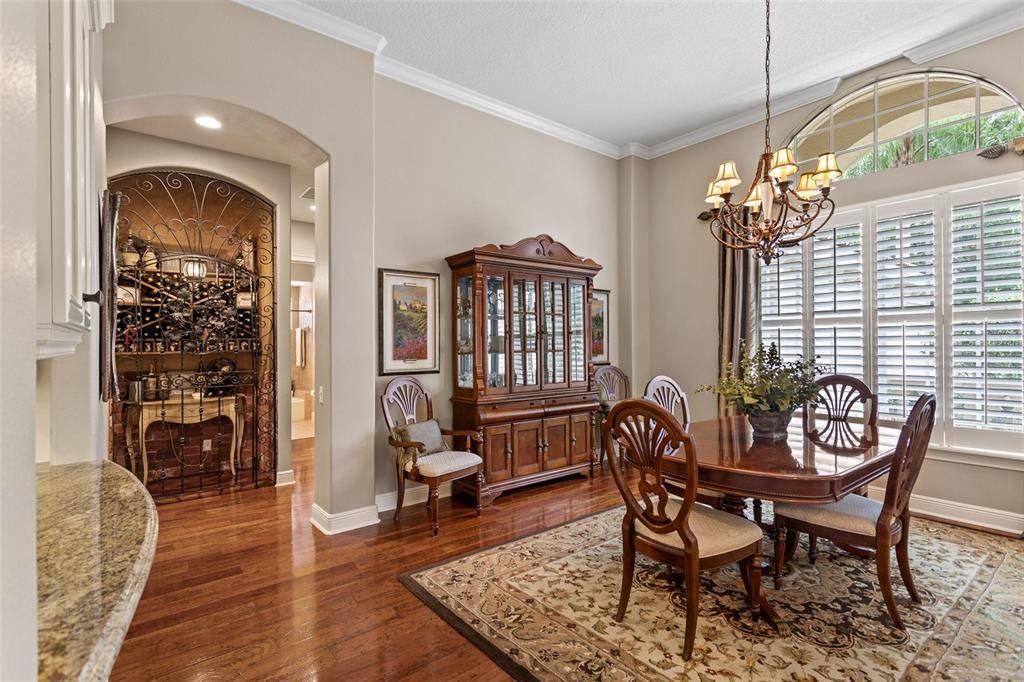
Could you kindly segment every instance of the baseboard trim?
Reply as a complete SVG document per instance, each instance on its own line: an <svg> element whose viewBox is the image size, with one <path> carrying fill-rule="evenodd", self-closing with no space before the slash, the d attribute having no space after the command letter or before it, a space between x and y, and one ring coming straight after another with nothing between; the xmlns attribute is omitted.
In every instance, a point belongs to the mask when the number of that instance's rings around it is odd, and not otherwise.
<svg viewBox="0 0 1024 682"><path fill-rule="evenodd" d="M993 531L1002 534L1020 537L1024 532L1024 514L926 496L912 493L910 501L910 509L912 513L927 517L975 528ZM869 487L869 497L881 501L885 496L885 488Z"/></svg>
<svg viewBox="0 0 1024 682"><path fill-rule="evenodd" d="M292 485L295 483L294 472L293 470L277 471L276 484L277 487Z"/></svg>
<svg viewBox="0 0 1024 682"><path fill-rule="evenodd" d="M379 523L378 511L375 505L368 506L334 514L330 514L314 503L311 510L310 521L313 526L326 535L332 535L372 525Z"/></svg>
<svg viewBox="0 0 1024 682"><path fill-rule="evenodd" d="M425 485L406 482L405 498L403 504L403 508L415 504L425 504L428 498L429 488ZM397 506L397 490L376 495L375 500L376 506L379 512L393 511ZM445 482L438 487L439 498L449 498L452 493L452 482Z"/></svg>

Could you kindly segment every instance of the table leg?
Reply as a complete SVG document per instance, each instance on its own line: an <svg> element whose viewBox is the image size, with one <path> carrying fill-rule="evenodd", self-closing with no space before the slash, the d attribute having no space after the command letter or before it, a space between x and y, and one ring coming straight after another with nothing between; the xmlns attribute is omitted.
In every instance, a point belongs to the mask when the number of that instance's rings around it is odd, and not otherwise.
<svg viewBox="0 0 1024 682"><path fill-rule="evenodd" d="M231 446L229 450L230 466L230 470L234 478L235 474L235 468L236 446L237 439L236 437L237 431L236 416L233 414L228 416L229 420L232 424L232 437Z"/></svg>
<svg viewBox="0 0 1024 682"><path fill-rule="evenodd" d="M140 416L139 435L140 447L142 462L142 467L143 471L142 480L144 486L148 485L148 455L145 438L146 429L148 425L146 422L144 417Z"/></svg>
<svg viewBox="0 0 1024 682"><path fill-rule="evenodd" d="M746 518L745 512L746 506L746 502L745 498L724 494L722 500L722 510L732 514Z"/></svg>

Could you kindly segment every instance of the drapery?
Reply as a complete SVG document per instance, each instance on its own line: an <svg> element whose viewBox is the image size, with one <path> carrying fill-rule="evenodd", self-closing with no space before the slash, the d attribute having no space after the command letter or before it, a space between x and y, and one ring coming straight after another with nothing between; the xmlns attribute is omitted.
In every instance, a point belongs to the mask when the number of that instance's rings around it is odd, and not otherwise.
<svg viewBox="0 0 1024 682"><path fill-rule="evenodd" d="M738 363L741 356L741 342L749 349L757 340L758 295L759 277L758 263L749 250L736 250L719 244L719 378L725 378L730 363ZM720 416L725 416L733 412L720 395L717 402Z"/></svg>

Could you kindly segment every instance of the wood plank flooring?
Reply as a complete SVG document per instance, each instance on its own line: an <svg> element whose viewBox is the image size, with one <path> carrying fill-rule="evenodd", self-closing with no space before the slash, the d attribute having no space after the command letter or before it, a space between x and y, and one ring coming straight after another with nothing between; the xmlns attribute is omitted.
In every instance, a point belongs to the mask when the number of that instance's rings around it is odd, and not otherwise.
<svg viewBox="0 0 1024 682"><path fill-rule="evenodd" d="M570 478L503 495L477 519L470 500L441 500L441 535L432 539L424 505L408 503L398 524L393 523L391 511L381 515L380 525L333 536L320 535L308 522L313 496L312 439L294 442L295 486L250 490L159 506L160 538L151 575L111 677L115 680L319 679L324 680L505 680L507 675L407 591L396 579L403 572L516 538L622 504L611 474Z"/></svg>

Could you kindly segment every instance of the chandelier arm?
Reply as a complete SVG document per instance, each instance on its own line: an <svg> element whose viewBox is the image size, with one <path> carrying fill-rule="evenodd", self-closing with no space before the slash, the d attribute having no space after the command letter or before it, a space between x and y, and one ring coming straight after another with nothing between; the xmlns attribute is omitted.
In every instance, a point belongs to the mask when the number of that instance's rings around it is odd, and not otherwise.
<svg viewBox="0 0 1024 682"><path fill-rule="evenodd" d="M724 240L711 229L711 234L719 243L728 248L734 250L748 250L754 247L756 245L746 242L739 244L734 244Z"/></svg>
<svg viewBox="0 0 1024 682"><path fill-rule="evenodd" d="M834 214L836 206L833 200L830 198L818 203L817 208L818 210L815 216L815 220L820 213L823 206L827 205L829 209L828 213L823 220L812 229L798 239L785 240L781 245L784 246L791 246L814 236L830 221Z"/></svg>
<svg viewBox="0 0 1024 682"><path fill-rule="evenodd" d="M733 238L741 244L746 245L744 248L750 248L756 245L756 241L742 235L735 231L728 225L717 220L719 229ZM709 224L709 228L713 236L720 241L724 242L714 230L716 221L714 218Z"/></svg>

